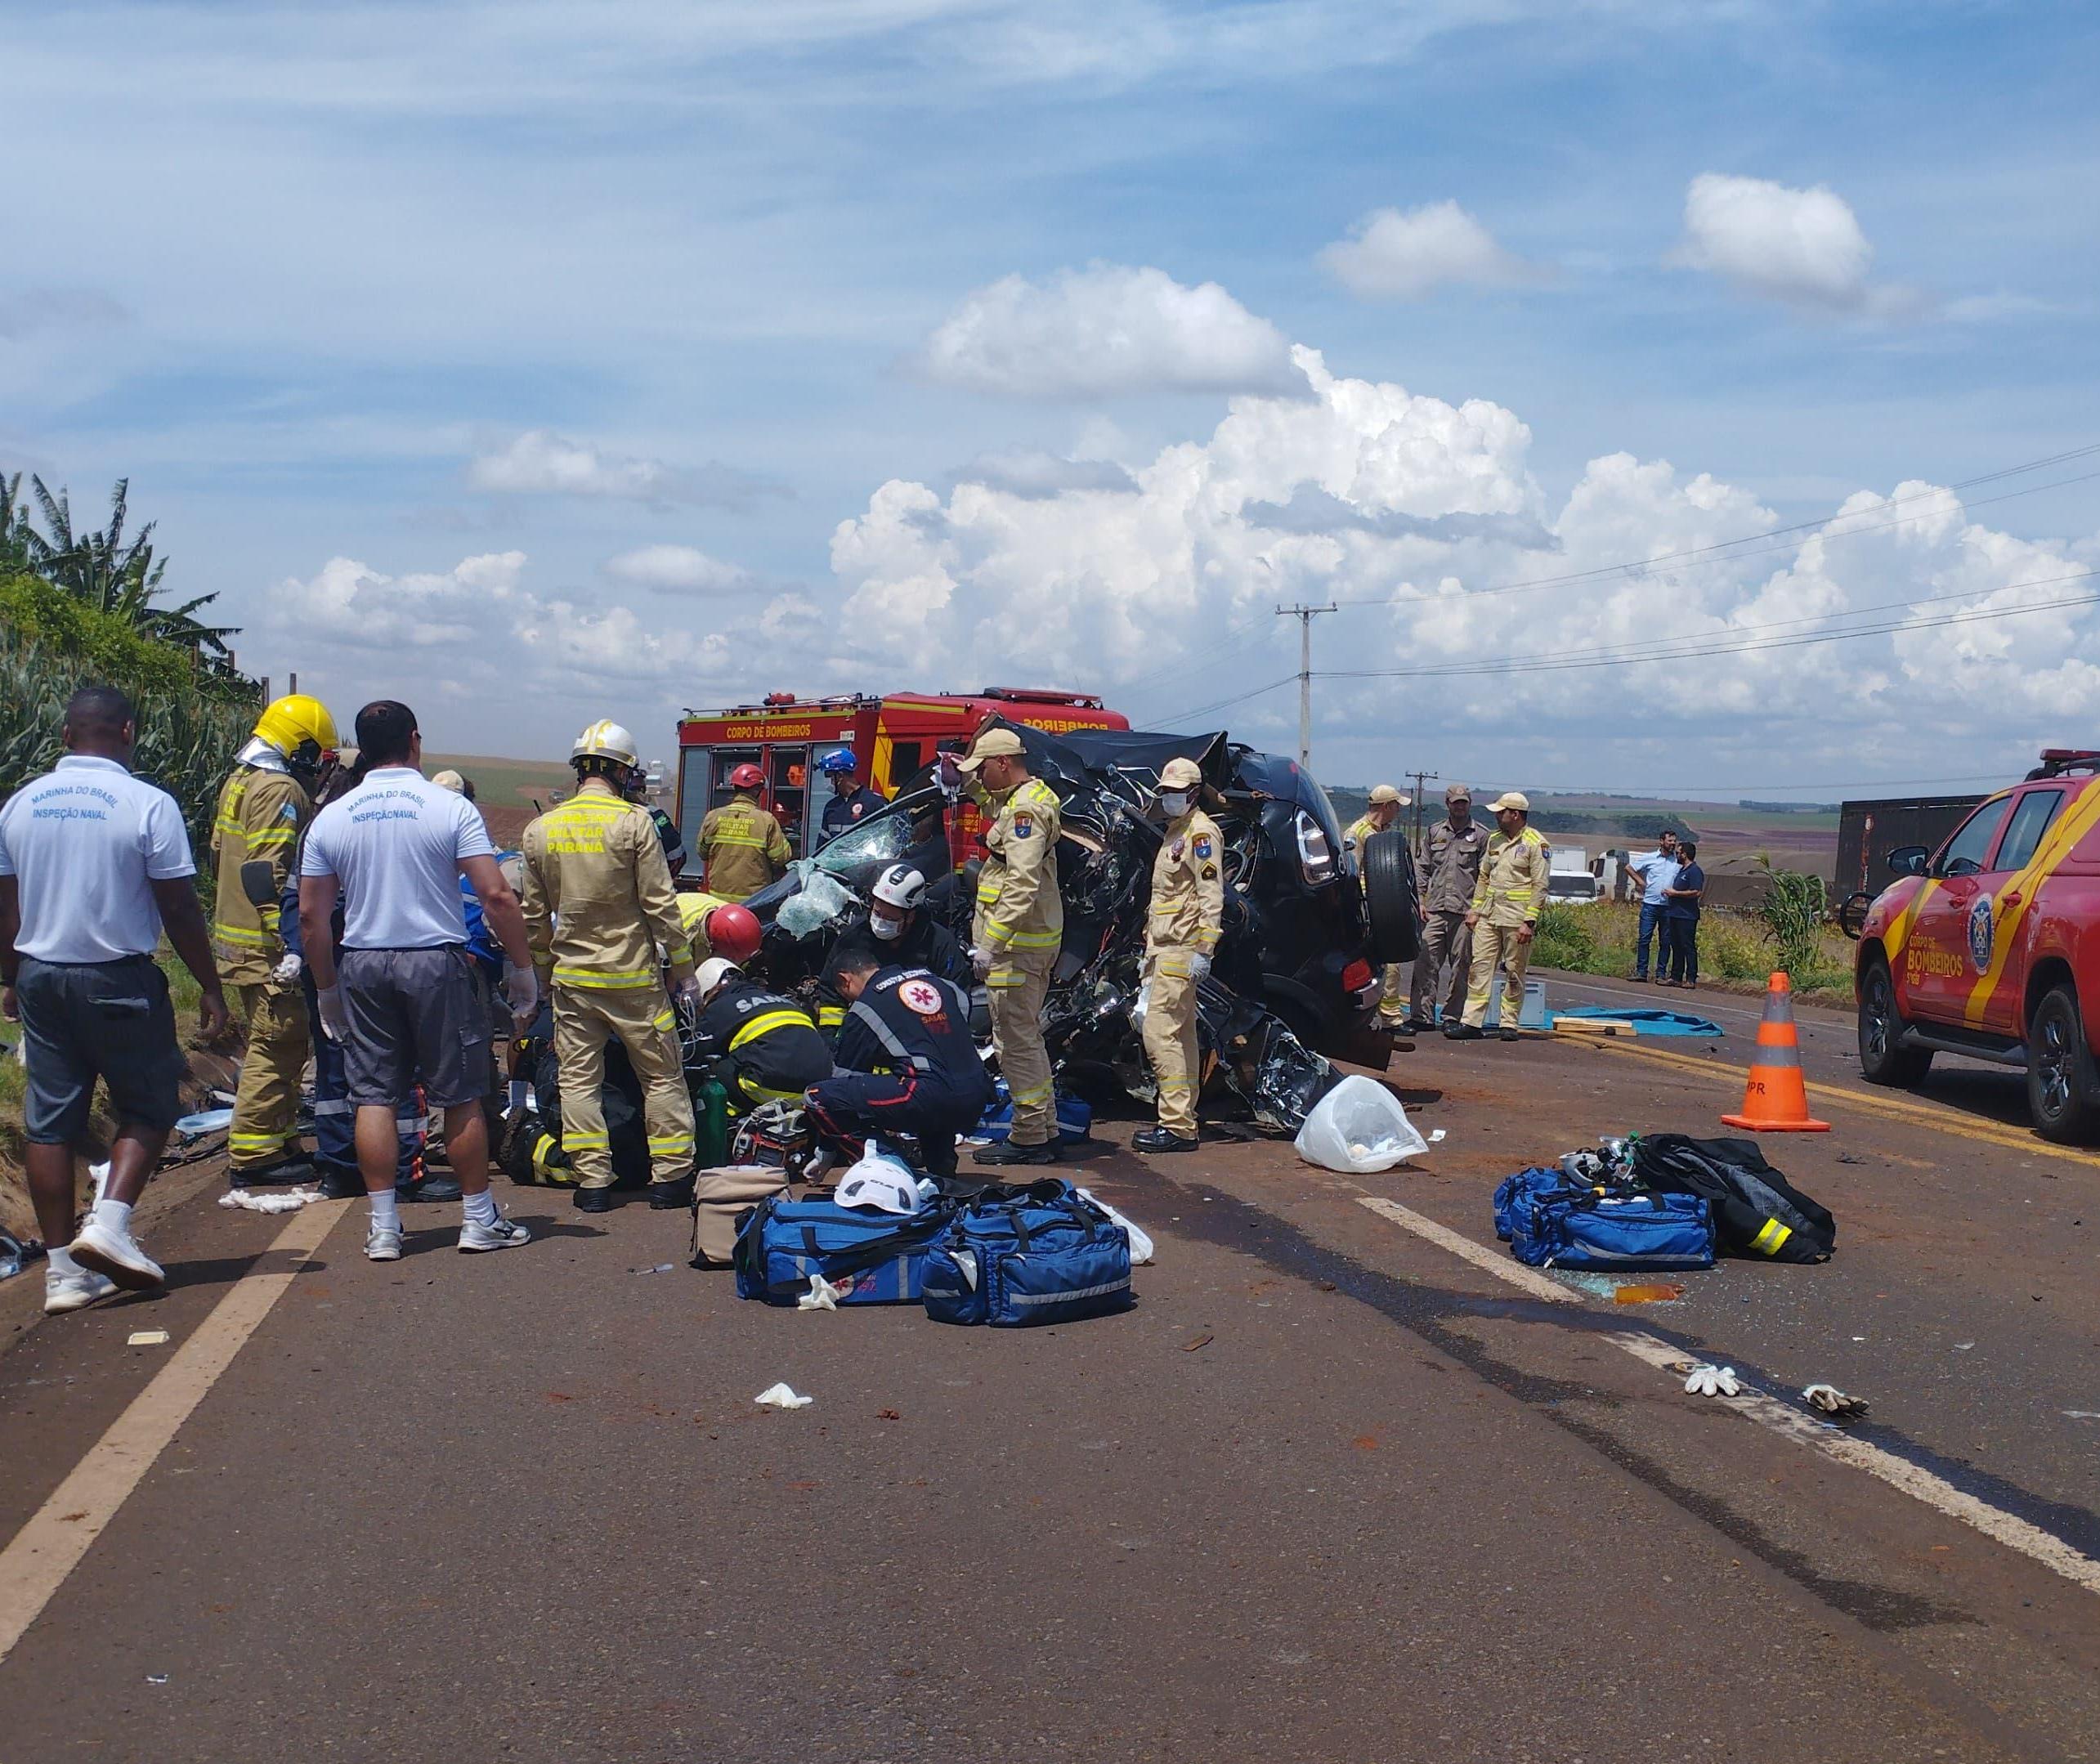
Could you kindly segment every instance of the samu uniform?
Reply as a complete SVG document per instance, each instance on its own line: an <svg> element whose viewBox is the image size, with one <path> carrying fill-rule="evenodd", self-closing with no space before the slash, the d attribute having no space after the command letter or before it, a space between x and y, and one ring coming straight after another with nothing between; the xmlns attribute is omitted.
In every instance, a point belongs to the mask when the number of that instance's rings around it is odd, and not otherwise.
<svg viewBox="0 0 2100 1764"><path fill-rule="evenodd" d="M1473 930L1473 950L1464 1018L1466 1025L1476 1028L1484 1026L1495 969L1499 961L1506 977L1502 1019L1503 1029L1514 1031L1520 1012L1531 944L1516 936L1520 929L1534 925L1547 897L1550 869L1547 841L1528 825L1514 839L1497 831L1488 840L1470 910L1480 916Z"/></svg>
<svg viewBox="0 0 2100 1764"><path fill-rule="evenodd" d="M1010 1144L1017 1147L1043 1145L1056 1139L1051 1067L1042 1036L1041 1011L1063 939L1063 916L1055 853L1061 831L1061 806L1053 789L1032 777L1007 794L985 839L987 855L978 875L972 944L992 957L987 978L992 1040L1013 1106ZM980 784L972 793L989 808L996 800Z"/></svg>
<svg viewBox="0 0 2100 1764"><path fill-rule="evenodd" d="M698 839L707 890L728 901L740 903L783 875L792 853L779 822L750 791L737 792L729 803L710 811L703 820Z"/></svg>
<svg viewBox="0 0 2100 1764"><path fill-rule="evenodd" d="M808 1108L826 1137L848 1144L891 1130L917 1138L929 1175L953 1175L956 1167L955 1138L981 1121L995 1091L969 1032L969 999L964 987L924 968L892 964L871 974L859 999L847 1010L836 1047L839 1072L810 1088Z"/></svg>
<svg viewBox="0 0 2100 1764"><path fill-rule="evenodd" d="M1464 995L1470 977L1472 933L1465 923L1489 835L1479 822L1470 822L1463 831L1453 830L1447 818L1433 824L1426 835L1426 848L1417 880L1425 924L1412 975L1410 1015L1418 1021L1430 1021L1447 963L1450 976L1442 1005L1446 1024L1461 1016Z"/></svg>
<svg viewBox="0 0 2100 1764"><path fill-rule="evenodd" d="M659 948L675 983L693 970L690 949L656 828L645 809L626 803L601 778L586 777L575 796L535 820L524 833L525 884L522 904L534 964L551 999L562 1104L562 1146L583 1189L609 1189L615 1180L602 1097L607 1041L617 1036L641 1086L653 1183L681 1182L692 1171L695 1127L673 1013L659 966Z"/></svg>
<svg viewBox="0 0 2100 1764"><path fill-rule="evenodd" d="M1390 1023L1399 1021L1406 1009L1406 994L1402 976L1402 964L1386 964L1381 970L1382 981L1379 1015ZM1371 836L1390 829L1380 828L1368 813L1347 827L1344 835L1344 853L1352 858L1360 875L1362 866L1361 852L1364 842Z"/></svg>
<svg viewBox="0 0 2100 1764"><path fill-rule="evenodd" d="M867 816L886 806L885 799L864 785L842 796L835 794L824 804L820 819L820 844L826 844Z"/></svg>
<svg viewBox="0 0 2100 1764"><path fill-rule="evenodd" d="M748 980L732 978L723 982L703 1010L695 1030L695 1054L724 1062L728 1069L720 1074L734 1105L742 1112L768 1101L801 1101L809 1088L832 1074L833 1057L807 1013L793 999Z"/></svg>
<svg viewBox="0 0 2100 1764"><path fill-rule="evenodd" d="M302 1074L312 1046L305 997L298 982L275 981L271 972L284 953L279 904L312 806L305 788L287 772L242 764L227 778L218 796L212 843L216 872L213 934L215 956L222 979L234 993L247 1025L247 1050L241 1064L228 1144L231 1172L235 1179L276 1164L297 1150L296 1125ZM270 865L269 904L259 907L249 901L241 871L252 862Z"/></svg>
<svg viewBox="0 0 2100 1764"><path fill-rule="evenodd" d="M1212 956L1222 930L1221 835L1215 822L1200 810L1193 810L1169 825L1153 871L1144 977L1150 990L1143 1031L1143 1043L1155 1077L1159 1127L1188 1139L1198 1136L1196 1101L1201 1086L1196 982L1192 972L1192 956Z"/></svg>

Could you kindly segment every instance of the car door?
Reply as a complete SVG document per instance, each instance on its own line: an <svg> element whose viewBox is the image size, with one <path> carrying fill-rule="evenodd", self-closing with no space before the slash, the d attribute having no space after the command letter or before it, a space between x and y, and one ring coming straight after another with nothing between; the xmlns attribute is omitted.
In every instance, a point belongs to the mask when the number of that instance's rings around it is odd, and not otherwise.
<svg viewBox="0 0 2100 1764"><path fill-rule="evenodd" d="M1935 856L1910 918L1900 959L1905 1012L1912 1018L1958 1025L1966 1023L1968 1003L1977 970L1968 956L1969 919L2013 801L2010 793L1980 804Z"/></svg>
<svg viewBox="0 0 2100 1764"><path fill-rule="evenodd" d="M1986 869L1977 876L1966 924L1971 984L1963 1017L1969 1026L2008 1036L2018 1032L2017 1015L2031 938L2027 934L2030 910L2057 854L2046 837L2059 819L2071 786L2040 781L2016 793L2004 829Z"/></svg>

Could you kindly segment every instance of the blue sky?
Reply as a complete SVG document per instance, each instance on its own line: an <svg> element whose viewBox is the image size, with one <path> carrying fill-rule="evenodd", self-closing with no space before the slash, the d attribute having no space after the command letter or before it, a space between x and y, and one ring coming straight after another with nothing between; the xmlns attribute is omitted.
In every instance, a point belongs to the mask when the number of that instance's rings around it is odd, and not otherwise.
<svg viewBox="0 0 2100 1764"><path fill-rule="evenodd" d="M7 5L11 134L34 145L0 262L0 469L30 468L91 507L119 474L159 530L184 593L219 587L248 665L322 687L343 710L383 692L416 702L435 745L540 755L608 712L667 749L675 709L764 692L1041 682L1097 688L1141 723L1252 692L1295 663L1276 598L1375 601L1319 623L1321 667L1439 666L1683 638L1686 655L1633 666L1321 683L1316 766L1341 781L1422 767L1507 782L1731 787L1740 795L2009 772L2042 741L2089 740L2099 694L2078 573L2095 563L2095 481L1979 504L2095 468L2094 460L1933 498L1929 490L2095 442L2096 29L2084 9L1770 3L1005 4L1000 0L733 0L707 7L74 5L56 17ZM1685 564L1673 555L1901 495L1877 532ZM1749 633L1815 634L1910 598L1916 627L1848 643L1709 656ZM1248 695L1211 719L1273 747L1295 740L1294 693ZM1507 597L1475 589L1587 571L1580 583Z"/></svg>

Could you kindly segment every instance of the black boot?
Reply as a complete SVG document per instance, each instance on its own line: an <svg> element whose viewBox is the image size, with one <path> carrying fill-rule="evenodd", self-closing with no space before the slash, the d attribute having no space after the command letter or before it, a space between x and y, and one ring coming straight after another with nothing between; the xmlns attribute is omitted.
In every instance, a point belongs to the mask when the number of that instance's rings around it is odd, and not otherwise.
<svg viewBox="0 0 2100 1764"><path fill-rule="evenodd" d="M974 1154L974 1162L983 1166L1049 1165L1058 1162L1058 1153L1054 1141L1030 1145L1018 1144L1010 1139L977 1150Z"/></svg>
<svg viewBox="0 0 2100 1764"><path fill-rule="evenodd" d="M685 1210L695 1204L695 1177L690 1174L683 1177L664 1182L652 1182L648 1188L648 1204L651 1210Z"/></svg>
<svg viewBox="0 0 2100 1764"><path fill-rule="evenodd" d="M231 1167L228 1172L231 1186L241 1189L288 1184L301 1184L317 1180L321 1172L305 1153L298 1152L266 1165Z"/></svg>
<svg viewBox="0 0 2100 1764"><path fill-rule="evenodd" d="M588 1213L605 1213L614 1210L615 1205L612 1189L609 1186L603 1188L578 1188L574 1193L572 1204L575 1211Z"/></svg>
<svg viewBox="0 0 2100 1764"><path fill-rule="evenodd" d="M1462 1023L1444 1028L1444 1033L1447 1039L1456 1041L1466 1041L1483 1038L1484 1032L1480 1027L1466 1024Z"/></svg>
<svg viewBox="0 0 2100 1764"><path fill-rule="evenodd" d="M320 1191L325 1199L351 1199L362 1198L366 1192L361 1173L356 1166L320 1162L317 1166Z"/></svg>
<svg viewBox="0 0 2100 1764"><path fill-rule="evenodd" d="M403 1202L456 1202L463 1198L463 1191L456 1178L449 1175L430 1174L414 1181L405 1182L396 1180L396 1190L397 1199Z"/></svg>
<svg viewBox="0 0 2100 1764"><path fill-rule="evenodd" d="M1519 1030L1513 1027L1503 1027L1499 1031L1499 1040L1507 1042L1513 1042L1518 1041L1520 1037Z"/></svg>
<svg viewBox="0 0 2100 1764"><path fill-rule="evenodd" d="M1133 1149L1147 1153L1160 1153L1193 1152L1198 1148L1198 1139L1193 1136L1183 1136L1162 1126L1155 1126L1137 1132L1131 1141Z"/></svg>

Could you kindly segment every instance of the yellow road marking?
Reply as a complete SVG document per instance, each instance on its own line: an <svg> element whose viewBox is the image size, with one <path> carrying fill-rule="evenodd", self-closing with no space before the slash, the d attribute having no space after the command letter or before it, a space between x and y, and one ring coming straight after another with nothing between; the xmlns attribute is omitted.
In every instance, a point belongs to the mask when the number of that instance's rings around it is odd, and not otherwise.
<svg viewBox="0 0 2100 1764"><path fill-rule="evenodd" d="M348 1207L347 1202L313 1203L294 1215L270 1247L258 1268L234 1283L191 1336L123 1413L0 1554L0 1662L7 1657L123 1503Z"/></svg>
<svg viewBox="0 0 2100 1764"><path fill-rule="evenodd" d="M2100 1154L2056 1144L2005 1124L1978 1121L1945 1106L1869 1094L1816 1081L1806 1084L1809 1095L1829 1104L1859 1109L1890 1119L1974 1140L2100 1169ZM1742 1086L1748 1076L1747 1068L1601 1038L1582 1044L1669 1065L1731 1087Z"/></svg>

